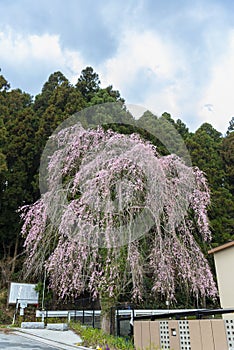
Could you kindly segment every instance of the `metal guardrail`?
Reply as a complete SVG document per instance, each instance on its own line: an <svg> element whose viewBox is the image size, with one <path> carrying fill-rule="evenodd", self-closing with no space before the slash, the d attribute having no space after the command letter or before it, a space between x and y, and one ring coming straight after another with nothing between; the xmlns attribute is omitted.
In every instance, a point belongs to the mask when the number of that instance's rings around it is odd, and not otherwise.
<svg viewBox="0 0 234 350"><path fill-rule="evenodd" d="M131 320L133 311L134 311L134 318L139 316L143 317L145 316L147 320L151 317L156 316L167 314L167 316L178 312L178 309L177 311L172 309L171 310L163 309L159 310L151 309L117 309L116 311L116 315L127 317L128 316ZM101 310L36 310L36 317L42 317L43 314L47 313L47 317L70 317L81 316L82 316L84 312L88 315L92 315L94 311L96 315L100 315L101 311ZM189 310L185 309L180 311L181 312L196 312L200 310L194 309ZM201 309L204 310L206 309Z"/></svg>

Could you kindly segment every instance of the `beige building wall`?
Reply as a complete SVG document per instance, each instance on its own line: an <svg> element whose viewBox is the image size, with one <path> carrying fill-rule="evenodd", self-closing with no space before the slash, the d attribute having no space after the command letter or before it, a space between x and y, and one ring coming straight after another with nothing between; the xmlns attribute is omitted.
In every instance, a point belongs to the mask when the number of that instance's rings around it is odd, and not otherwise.
<svg viewBox="0 0 234 350"><path fill-rule="evenodd" d="M219 292L221 307L224 308L229 308L234 307L234 242L229 242L229 243L211 250L209 253L213 253L214 255L217 279Z"/></svg>
<svg viewBox="0 0 234 350"><path fill-rule="evenodd" d="M206 319L207 320L183 320L179 321L175 320L156 321L134 321L134 345L137 350L157 350L161 349L182 350L229 350L234 349L234 329L233 331L234 320L228 321L227 320L215 319L210 320Z"/></svg>

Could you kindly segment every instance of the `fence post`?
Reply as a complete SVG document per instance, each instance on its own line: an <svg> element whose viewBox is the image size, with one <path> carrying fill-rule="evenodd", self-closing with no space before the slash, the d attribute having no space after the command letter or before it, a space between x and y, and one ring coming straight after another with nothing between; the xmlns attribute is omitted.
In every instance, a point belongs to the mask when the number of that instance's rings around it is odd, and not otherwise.
<svg viewBox="0 0 234 350"><path fill-rule="evenodd" d="M95 328L95 312L94 307L93 305L92 316L92 327Z"/></svg>
<svg viewBox="0 0 234 350"><path fill-rule="evenodd" d="M132 314L132 316L130 322L130 335L129 333L130 337L133 337L134 329L134 319L135 315L134 312L134 308L132 308L132 312L131 310Z"/></svg>
<svg viewBox="0 0 234 350"><path fill-rule="evenodd" d="M48 305L46 305L45 310L45 322L44 323L46 327L47 325L48 311Z"/></svg>
<svg viewBox="0 0 234 350"><path fill-rule="evenodd" d="M86 323L85 322L85 316L84 303L84 299L82 299L82 324Z"/></svg>
<svg viewBox="0 0 234 350"><path fill-rule="evenodd" d="M116 314L117 318L117 322L116 326L117 336L120 336L120 325L119 314L119 310L117 306L117 316Z"/></svg>

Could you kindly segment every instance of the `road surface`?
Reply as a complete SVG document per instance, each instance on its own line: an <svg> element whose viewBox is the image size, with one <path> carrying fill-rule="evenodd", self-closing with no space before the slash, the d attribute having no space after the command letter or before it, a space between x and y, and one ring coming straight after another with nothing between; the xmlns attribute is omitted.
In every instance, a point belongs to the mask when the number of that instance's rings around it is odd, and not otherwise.
<svg viewBox="0 0 234 350"><path fill-rule="evenodd" d="M3 350L57 350L60 348L48 345L38 341L29 339L19 335L12 332L8 333L0 332L0 349Z"/></svg>

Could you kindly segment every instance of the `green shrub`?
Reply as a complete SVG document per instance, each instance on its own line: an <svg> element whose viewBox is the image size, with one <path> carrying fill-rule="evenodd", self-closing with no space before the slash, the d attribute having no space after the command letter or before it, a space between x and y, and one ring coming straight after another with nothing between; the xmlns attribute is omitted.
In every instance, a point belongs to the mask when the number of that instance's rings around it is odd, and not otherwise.
<svg viewBox="0 0 234 350"><path fill-rule="evenodd" d="M97 346L99 346L104 350L105 350L107 345L112 350L134 350L134 347L131 341L120 337L116 337L105 333L101 330L83 326L79 323L71 323L70 326L82 339L82 345L96 349Z"/></svg>
<svg viewBox="0 0 234 350"><path fill-rule="evenodd" d="M12 320L11 317L6 313L2 310L0 310L0 324L6 324L4 325L9 324L13 321Z"/></svg>

